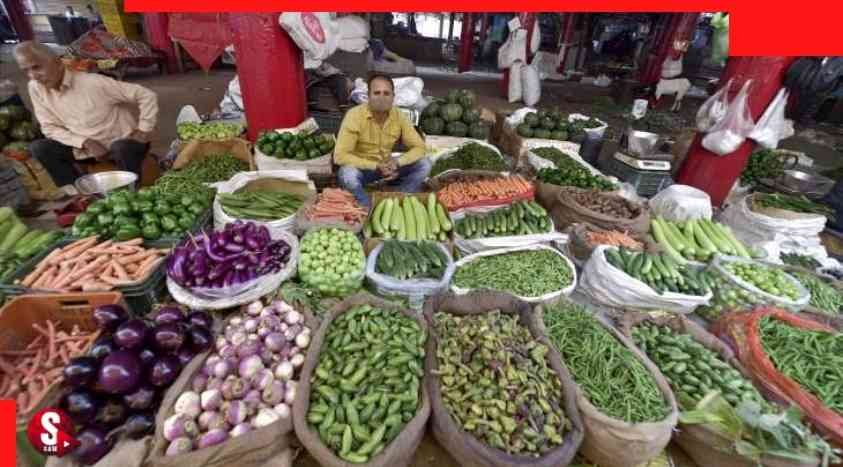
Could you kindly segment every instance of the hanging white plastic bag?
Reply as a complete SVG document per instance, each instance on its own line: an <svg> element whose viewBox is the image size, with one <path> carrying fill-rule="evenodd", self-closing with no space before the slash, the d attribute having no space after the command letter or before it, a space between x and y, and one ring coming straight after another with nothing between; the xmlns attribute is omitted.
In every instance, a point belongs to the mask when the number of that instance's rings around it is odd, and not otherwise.
<svg viewBox="0 0 843 467"><path fill-rule="evenodd" d="M650 200L649 205L651 211L651 215L659 216L672 221L685 221L695 219L711 219L712 215L712 209L710 197L707 193L693 187L685 185L673 185L660 192Z"/></svg>
<svg viewBox="0 0 843 467"><path fill-rule="evenodd" d="M522 65L522 61L516 61L511 66L509 70L508 95L508 100L511 104L522 100L523 96L522 73L521 74Z"/></svg>
<svg viewBox="0 0 843 467"><path fill-rule="evenodd" d="M699 109L696 117L697 129L702 132L707 132L717 123L724 118L729 105L728 94L734 79L730 79L724 86L713 95L707 99Z"/></svg>
<svg viewBox="0 0 843 467"><path fill-rule="evenodd" d="M288 12L280 15L279 20L280 26L287 32L302 51L306 62L306 68L315 68L321 62L329 57L336 51L340 38L340 30L339 23L333 18L331 13L321 12Z"/></svg>
<svg viewBox="0 0 843 467"><path fill-rule="evenodd" d="M521 77L523 93L523 101L528 106L534 106L540 100L541 94L541 83L538 72L533 65L526 65L521 67Z"/></svg>
<svg viewBox="0 0 843 467"><path fill-rule="evenodd" d="M791 120L789 124L785 114L789 93L786 88L782 87L764 113L748 137L754 140L761 146L767 149L776 149L780 140L784 139L793 135L793 124Z"/></svg>
<svg viewBox="0 0 843 467"><path fill-rule="evenodd" d="M748 103L749 97L749 89L753 80L748 80L743 86L737 97L730 105L723 119L716 123L702 139L702 146L713 153L720 155L727 155L737 150L751 132L755 126Z"/></svg>
<svg viewBox="0 0 843 467"><path fill-rule="evenodd" d="M683 68L682 56L681 55L675 60L669 57L666 58L662 64L661 71L661 77L665 79L670 79L678 77L682 74Z"/></svg>

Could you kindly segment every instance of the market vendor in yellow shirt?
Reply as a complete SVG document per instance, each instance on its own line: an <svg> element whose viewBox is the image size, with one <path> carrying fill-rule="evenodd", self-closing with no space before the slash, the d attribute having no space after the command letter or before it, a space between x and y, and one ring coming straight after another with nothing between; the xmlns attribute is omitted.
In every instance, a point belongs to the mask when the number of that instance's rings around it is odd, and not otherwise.
<svg viewBox="0 0 843 467"><path fill-rule="evenodd" d="M369 79L368 86L369 102L350 109L344 117L339 133L334 155L335 163L340 166L338 177L339 185L352 193L361 204L368 207L372 203L364 189L366 185L382 180L388 180L390 184L395 185L403 192L418 192L431 170L431 162L426 156L425 143L410 121L394 106L394 84L390 78L382 75L375 75ZM397 158L392 155L393 148L399 139L409 149Z"/></svg>

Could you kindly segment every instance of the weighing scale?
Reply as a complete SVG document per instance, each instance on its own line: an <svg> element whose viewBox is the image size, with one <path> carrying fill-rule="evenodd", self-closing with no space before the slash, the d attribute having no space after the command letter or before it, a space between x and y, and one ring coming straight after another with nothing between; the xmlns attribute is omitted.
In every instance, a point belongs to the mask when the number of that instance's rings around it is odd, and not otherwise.
<svg viewBox="0 0 843 467"><path fill-rule="evenodd" d="M652 196L673 183L671 174L673 155L657 152L661 142L659 134L635 130L629 127L621 138L621 149L608 160L604 169L606 173L634 186L638 195L648 197Z"/></svg>

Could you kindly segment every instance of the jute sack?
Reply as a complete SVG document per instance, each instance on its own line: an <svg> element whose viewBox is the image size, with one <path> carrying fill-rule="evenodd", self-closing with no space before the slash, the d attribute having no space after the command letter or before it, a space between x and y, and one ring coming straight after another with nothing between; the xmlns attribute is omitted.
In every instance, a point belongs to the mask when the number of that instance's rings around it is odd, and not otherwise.
<svg viewBox="0 0 843 467"><path fill-rule="evenodd" d="M425 302L424 315L431 329L426 352L425 371L433 408L432 425L434 437L463 467L556 467L568 465L573 459L583 438L583 426L575 401L575 386L567 369L558 354L540 331L533 314L530 305L507 294L492 292L472 292L465 295L444 294L431 297ZM437 337L434 331L435 313L441 311L463 316L482 314L491 310L499 310L503 313L517 315L522 325L526 327L537 341L547 346L550 366L559 377L565 400L564 412L571 425L560 446L537 458L512 455L486 444L460 428L451 416L442 396L439 377L436 372L438 368L437 353Z"/></svg>
<svg viewBox="0 0 843 467"><path fill-rule="evenodd" d="M138 467L142 466L146 458L150 448L152 440L152 436L147 436L137 440L128 439L119 441L110 452L93 465L96 467ZM72 454L60 458L56 457L48 457L46 462L45 467L80 467L84 465L76 460Z"/></svg>
<svg viewBox="0 0 843 467"><path fill-rule="evenodd" d="M556 201L550 209L550 213L557 229L563 229L573 224L586 222L599 227L642 234L649 230L650 218L647 206L630 201L614 193L602 193L570 187L561 187ZM594 196L609 199L616 199L621 200L633 209L638 211L637 216L631 219L613 217L590 209L577 203L571 195L582 192L591 192ZM538 190L541 194L542 187Z"/></svg>
<svg viewBox="0 0 843 467"><path fill-rule="evenodd" d="M430 398L424 380L420 387L421 402L414 417L406 424L398 436L379 453L364 464L353 464L341 459L323 443L317 432L311 428L307 420L307 415L310 406L311 378L318 364L322 346L332 323L337 317L354 307L361 305L368 305L384 310L402 314L416 320L424 331L428 328L425 322L417 313L364 292L352 296L337 304L328 316L322 320L321 325L312 338L302 370L292 413L296 434L300 442L314 459L323 467L348 467L353 466L376 467L400 467L410 465L416 450L424 436L426 424L431 412Z"/></svg>

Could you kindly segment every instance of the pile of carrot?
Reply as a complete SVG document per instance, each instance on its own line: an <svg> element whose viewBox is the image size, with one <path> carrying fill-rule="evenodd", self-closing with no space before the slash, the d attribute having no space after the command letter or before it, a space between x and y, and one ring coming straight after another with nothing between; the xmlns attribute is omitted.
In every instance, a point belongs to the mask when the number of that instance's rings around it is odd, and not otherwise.
<svg viewBox="0 0 843 467"><path fill-rule="evenodd" d="M595 232L591 231L587 232L586 237L587 242L592 246L601 245L608 245L628 248L629 249L643 250L644 245L640 242L631 237L625 232L613 231L601 231Z"/></svg>
<svg viewBox="0 0 843 467"><path fill-rule="evenodd" d="M25 349L0 351L0 399L16 399L18 414L24 414L35 408L42 400L52 386L61 381L63 369L71 359L83 355L98 336L99 331L88 333L80 331L77 325L69 332L57 331L57 324L48 319L43 325L35 324L31 325L39 335Z"/></svg>
<svg viewBox="0 0 843 467"><path fill-rule="evenodd" d="M307 220L316 222L341 220L346 223L351 224L362 223L368 212L360 206L352 194L345 190L334 188L326 188L317 198L305 211L305 216Z"/></svg>
<svg viewBox="0 0 843 467"><path fill-rule="evenodd" d="M137 283L147 278L167 255L168 249L142 248L142 238L121 242L105 241L98 244L96 236L82 239L53 251L41 261L29 275L19 282L23 287L40 290L64 292L79 291L109 291L115 287Z"/></svg>
<svg viewBox="0 0 843 467"><path fill-rule="evenodd" d="M522 177L517 175L490 178L486 178L469 181L456 181L448 184L437 192L437 199L450 211L480 203L485 203L499 201L508 201L523 198L533 194L533 185Z"/></svg>

